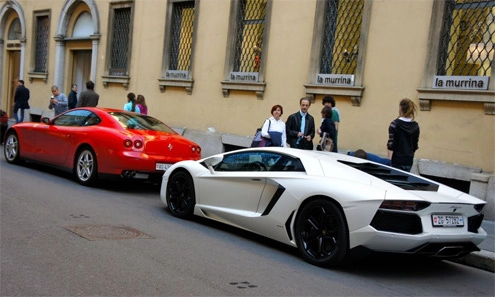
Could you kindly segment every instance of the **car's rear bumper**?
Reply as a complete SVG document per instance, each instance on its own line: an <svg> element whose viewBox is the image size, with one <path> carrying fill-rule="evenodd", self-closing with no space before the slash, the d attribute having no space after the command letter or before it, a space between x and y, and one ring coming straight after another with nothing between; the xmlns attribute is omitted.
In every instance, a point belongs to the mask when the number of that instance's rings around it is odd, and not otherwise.
<svg viewBox="0 0 495 297"><path fill-rule="evenodd" d="M120 152L110 152L106 155L97 157L102 161L99 161L98 172L102 174L115 175L122 175L123 177L138 178L144 178L143 174L147 174L151 175L156 174L163 174L166 170L157 170L157 164L169 164L171 165L183 160L199 159L201 156L195 155L177 157L150 155L141 152L127 151L122 151Z"/></svg>
<svg viewBox="0 0 495 297"><path fill-rule="evenodd" d="M450 234L439 232L436 233L406 234L379 231L369 226L351 233L351 248L361 246L373 251L382 252L404 253L428 255L442 257L451 257L464 255L470 252L480 250L476 247L486 238L487 234L482 228L478 228L478 233L466 232L462 232L454 234Z"/></svg>

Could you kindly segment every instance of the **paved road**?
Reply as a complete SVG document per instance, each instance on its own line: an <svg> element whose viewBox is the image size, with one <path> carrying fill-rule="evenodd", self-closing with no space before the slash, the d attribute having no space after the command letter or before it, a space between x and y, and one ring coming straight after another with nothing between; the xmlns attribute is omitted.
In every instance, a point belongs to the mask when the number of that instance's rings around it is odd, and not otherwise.
<svg viewBox="0 0 495 297"><path fill-rule="evenodd" d="M294 249L243 231L203 220L183 221L169 215L159 200L157 186L107 183L97 188L89 188L78 185L62 173L38 167L11 166L0 157L0 251L1 265L0 296L247 296L491 296L495 294L494 273L446 261L426 261L416 262L406 258L378 255L354 264L345 269L323 269L305 263ZM100 236L100 240L89 240L75 233L78 232L89 238Z"/></svg>

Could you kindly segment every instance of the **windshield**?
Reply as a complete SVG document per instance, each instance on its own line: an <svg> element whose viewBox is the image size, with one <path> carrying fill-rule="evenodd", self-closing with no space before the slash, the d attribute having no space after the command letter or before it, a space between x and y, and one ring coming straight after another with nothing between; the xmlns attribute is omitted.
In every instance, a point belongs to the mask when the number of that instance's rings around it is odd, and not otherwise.
<svg viewBox="0 0 495 297"><path fill-rule="evenodd" d="M144 130L151 130L155 131L166 132L176 134L176 132L171 128L157 119L153 118L153 117L141 114L135 113L113 112L108 113L123 127L127 129Z"/></svg>

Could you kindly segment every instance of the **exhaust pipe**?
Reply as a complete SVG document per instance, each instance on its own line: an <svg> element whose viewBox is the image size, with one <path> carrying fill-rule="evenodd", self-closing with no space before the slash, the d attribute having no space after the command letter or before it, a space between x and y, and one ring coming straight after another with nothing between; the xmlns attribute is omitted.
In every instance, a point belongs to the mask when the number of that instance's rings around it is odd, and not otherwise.
<svg viewBox="0 0 495 297"><path fill-rule="evenodd" d="M465 253L465 249L461 246L446 246L437 251L436 255L434 256L439 257L457 257L461 256Z"/></svg>

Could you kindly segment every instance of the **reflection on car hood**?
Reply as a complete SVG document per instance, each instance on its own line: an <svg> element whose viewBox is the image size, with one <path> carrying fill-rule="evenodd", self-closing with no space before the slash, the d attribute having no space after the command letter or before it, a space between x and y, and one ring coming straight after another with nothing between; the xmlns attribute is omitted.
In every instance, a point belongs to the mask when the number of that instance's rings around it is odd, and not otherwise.
<svg viewBox="0 0 495 297"><path fill-rule="evenodd" d="M146 138L144 150L146 154L153 155L160 155L172 157L184 157L196 155L192 153L191 147L195 145L195 143L191 141L180 135L154 131L157 133L142 135Z"/></svg>

